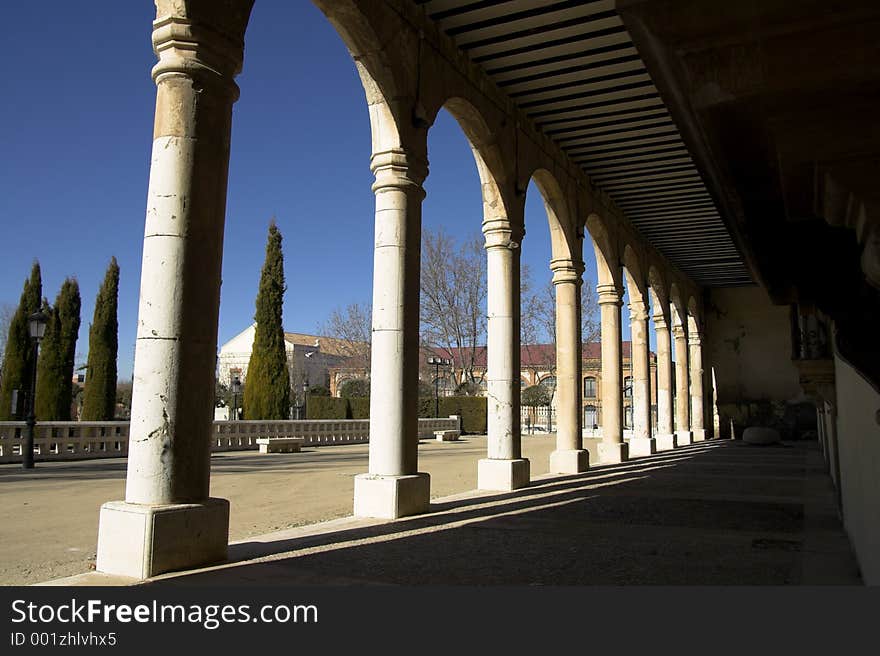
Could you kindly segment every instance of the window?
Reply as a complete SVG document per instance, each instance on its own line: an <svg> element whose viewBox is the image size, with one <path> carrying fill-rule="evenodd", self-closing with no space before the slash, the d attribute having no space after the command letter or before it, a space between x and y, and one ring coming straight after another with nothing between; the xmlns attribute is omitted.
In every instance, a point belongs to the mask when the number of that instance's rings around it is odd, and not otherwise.
<svg viewBox="0 0 880 656"><path fill-rule="evenodd" d="M584 407L584 428L592 429L597 427L597 410L596 406L590 405Z"/></svg>
<svg viewBox="0 0 880 656"><path fill-rule="evenodd" d="M596 377L586 377L583 382L584 390L583 394L585 398L596 398Z"/></svg>
<svg viewBox="0 0 880 656"><path fill-rule="evenodd" d="M632 406L625 406L624 411L624 428L629 429L633 428L633 410Z"/></svg>
<svg viewBox="0 0 880 656"><path fill-rule="evenodd" d="M633 377L624 377L624 398L631 399L633 394Z"/></svg>

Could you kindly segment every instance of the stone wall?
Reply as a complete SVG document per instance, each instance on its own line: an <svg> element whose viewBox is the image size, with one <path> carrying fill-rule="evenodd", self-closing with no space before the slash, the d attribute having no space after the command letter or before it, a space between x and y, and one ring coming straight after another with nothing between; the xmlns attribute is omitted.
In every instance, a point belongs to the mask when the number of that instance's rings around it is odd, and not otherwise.
<svg viewBox="0 0 880 656"><path fill-rule="evenodd" d="M805 398L799 383L799 373L792 361L792 351L789 307L772 304L765 291L759 287L711 289L706 308L706 330L708 363L714 370L721 437L730 437L732 422L736 437L740 437L742 429L750 425L772 425L783 430L787 437L798 437L798 431L814 418L813 404Z"/></svg>
<svg viewBox="0 0 880 656"><path fill-rule="evenodd" d="M880 478L876 475L880 468L880 394L850 365L837 356L835 362L835 374L837 405L837 429L836 433L840 497L844 524L860 564L864 583L870 585L880 585L880 516L877 505L880 495Z"/></svg>
<svg viewBox="0 0 880 656"><path fill-rule="evenodd" d="M304 446L321 446L365 443L369 442L369 420L343 420L257 421L215 421L213 425L211 452L257 450L257 439L263 437L304 437ZM36 461L76 460L118 457L126 457L128 453L129 422L39 422L35 428L34 443ZM25 422L0 422L0 463L21 462ZM419 439L433 439L434 430L448 429L461 430L459 416L440 418L419 418Z"/></svg>

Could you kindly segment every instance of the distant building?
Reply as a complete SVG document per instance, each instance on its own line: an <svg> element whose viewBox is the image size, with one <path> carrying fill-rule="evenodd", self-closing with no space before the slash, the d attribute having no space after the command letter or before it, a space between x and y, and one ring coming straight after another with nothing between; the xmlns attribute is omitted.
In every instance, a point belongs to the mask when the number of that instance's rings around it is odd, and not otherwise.
<svg viewBox="0 0 880 656"><path fill-rule="evenodd" d="M599 342L583 344L582 395L583 427L588 428L601 425L601 346ZM521 367L521 384L523 388L535 385L544 385L549 388L555 407L555 346L551 344L521 345L520 363ZM622 346L624 428L632 428L632 384L631 342L623 341ZM438 371L437 389L439 396L453 396L460 385L468 381L466 375L458 366L442 367ZM362 367L354 367L342 364L329 369L331 396L339 396L340 385L347 380L369 377L368 371ZM422 348L420 380L434 386L434 367L426 364L428 356L448 358L456 362L460 361L458 349L430 349ZM475 355L474 378L480 394L485 396L486 390L485 380L487 356L486 346L477 347ZM652 401L652 422L656 417L656 354L650 353L650 378Z"/></svg>
<svg viewBox="0 0 880 656"><path fill-rule="evenodd" d="M344 342L336 338L298 333L285 333L285 344L291 376L291 387L296 391L300 390L303 382L308 381L310 386L329 386L329 368L341 365L347 361ZM254 323L221 346L218 353L217 374L218 382L228 386L237 375L242 383L246 383L247 370L253 348L256 327Z"/></svg>

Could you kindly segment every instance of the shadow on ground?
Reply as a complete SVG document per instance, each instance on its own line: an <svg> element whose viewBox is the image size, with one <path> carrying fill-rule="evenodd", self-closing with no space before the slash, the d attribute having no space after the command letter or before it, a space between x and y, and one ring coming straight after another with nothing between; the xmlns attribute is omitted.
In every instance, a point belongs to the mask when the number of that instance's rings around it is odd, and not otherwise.
<svg viewBox="0 0 880 656"><path fill-rule="evenodd" d="M860 584L858 569L834 507L830 482L815 443L790 443L776 447L757 447L738 442L712 440L618 465L597 467L584 474L540 479L528 488L509 493L463 495L432 505L430 514L385 523L350 521L290 537L280 534L230 546L230 563L195 572L171 575L152 581L150 585L455 584L478 585L701 585Z"/></svg>

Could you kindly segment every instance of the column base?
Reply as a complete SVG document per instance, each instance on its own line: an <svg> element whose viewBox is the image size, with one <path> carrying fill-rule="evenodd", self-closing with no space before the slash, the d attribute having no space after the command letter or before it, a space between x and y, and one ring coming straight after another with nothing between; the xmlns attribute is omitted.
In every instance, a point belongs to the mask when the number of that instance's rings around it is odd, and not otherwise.
<svg viewBox="0 0 880 656"><path fill-rule="evenodd" d="M598 446L599 459L602 464L618 464L629 460L629 445L626 443L600 443Z"/></svg>
<svg viewBox="0 0 880 656"><path fill-rule="evenodd" d="M587 450L580 449L576 450L556 450L550 453L550 473L563 474L573 474L585 472L589 470L589 453Z"/></svg>
<svg viewBox="0 0 880 656"><path fill-rule="evenodd" d="M478 463L478 489L487 490L510 491L528 486L530 482L530 464L528 459L480 459Z"/></svg>
<svg viewBox="0 0 880 656"><path fill-rule="evenodd" d="M676 431L675 436L675 446L677 447L689 445L693 442L693 436L691 431Z"/></svg>
<svg viewBox="0 0 880 656"><path fill-rule="evenodd" d="M201 503L157 505L144 505L115 501L104 503L100 511L96 571L139 579L145 579L166 572L191 568L224 561L227 557L229 518L229 503L227 499L210 498Z"/></svg>
<svg viewBox="0 0 880 656"><path fill-rule="evenodd" d="M354 494L354 515L357 517L391 519L428 512L430 501L430 474L420 472L413 475L387 476L368 474L360 474L355 477Z"/></svg>
<svg viewBox="0 0 880 656"><path fill-rule="evenodd" d="M631 438L628 443L629 447L629 455L630 457L654 455L657 451L657 443L655 438Z"/></svg>
<svg viewBox="0 0 880 656"><path fill-rule="evenodd" d="M694 429L691 431L692 435L692 441L695 442L705 441L707 439L706 430L704 429Z"/></svg>
<svg viewBox="0 0 880 656"><path fill-rule="evenodd" d="M656 446L657 452L663 451L675 449L675 436L672 434L655 435Z"/></svg>

